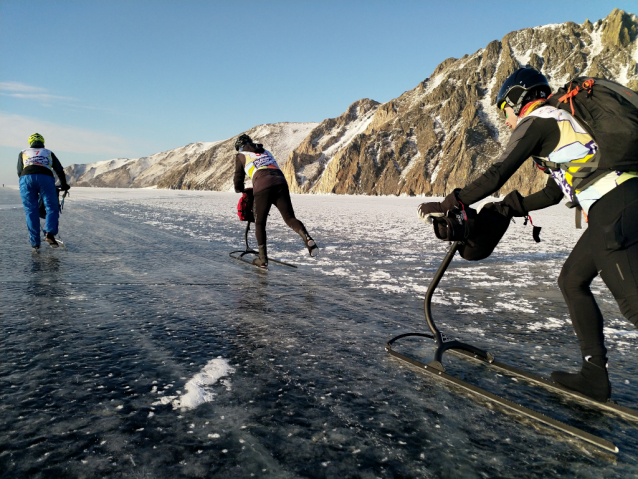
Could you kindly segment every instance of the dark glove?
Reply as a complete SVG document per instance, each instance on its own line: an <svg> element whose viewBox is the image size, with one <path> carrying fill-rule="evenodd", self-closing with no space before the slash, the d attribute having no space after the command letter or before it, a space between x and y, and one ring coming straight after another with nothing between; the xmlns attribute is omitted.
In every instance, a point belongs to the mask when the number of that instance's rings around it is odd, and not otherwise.
<svg viewBox="0 0 638 479"><path fill-rule="evenodd" d="M446 216L449 210L456 208L460 209L461 205L456 196L460 189L455 189L452 193L445 198L442 202L435 202L423 203L417 208L418 216L423 222L432 223L435 218Z"/></svg>
<svg viewBox="0 0 638 479"><path fill-rule="evenodd" d="M60 190L63 191L67 191L71 188L70 185L69 185L65 183L60 186Z"/></svg>
<svg viewBox="0 0 638 479"><path fill-rule="evenodd" d="M517 190L515 190L506 195L502 201L498 202L491 202L483 205L481 209L493 209L501 215L509 217L523 217L528 215L528 212L524 208L522 202L523 198Z"/></svg>

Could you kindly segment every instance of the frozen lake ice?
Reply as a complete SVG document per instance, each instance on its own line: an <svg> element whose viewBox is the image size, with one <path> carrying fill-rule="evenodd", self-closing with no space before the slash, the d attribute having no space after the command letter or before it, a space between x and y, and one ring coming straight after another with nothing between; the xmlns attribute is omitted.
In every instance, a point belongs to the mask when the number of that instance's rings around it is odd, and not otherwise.
<svg viewBox="0 0 638 479"><path fill-rule="evenodd" d="M17 187L0 189L0 270L2 289L0 368L0 468L3 478L96 477L347 478L530 477L626 478L637 474L637 425L450 356L444 356L448 372L487 390L614 442L621 450L615 456L544 427L524 421L437 382L390 357L383 348L387 340L404 332L428 332L423 316L423 295L447 248L415 215L422 198L318 196L293 195L294 210L321 247L318 259L309 258L298 236L287 228L274 208L268 226L270 256L299 265L299 270L273 266L266 272L231 260L227 253L242 246L244 225L236 217L237 194L219 192L73 188L61 218L60 234L68 250L44 249L32 255ZM530 226L516 222L489 259L474 263L455 258L434 297L433 314L441 331L492 352L499 360L547 377L553 369L580 366L580 356L565 304L555 283L562 264L581 232L573 228L573 212L561 205L533 214L534 223L543 227L541 244L533 243ZM614 400L638 409L637 330L622 318L612 296L598 278L592 286L605 317ZM434 351L431 341L407 340L395 347L427 362Z"/></svg>

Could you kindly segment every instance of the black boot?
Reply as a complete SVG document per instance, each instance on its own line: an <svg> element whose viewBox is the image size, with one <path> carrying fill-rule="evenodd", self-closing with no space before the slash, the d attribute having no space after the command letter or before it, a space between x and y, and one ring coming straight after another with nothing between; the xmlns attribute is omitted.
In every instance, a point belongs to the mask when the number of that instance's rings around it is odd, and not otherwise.
<svg viewBox="0 0 638 479"><path fill-rule="evenodd" d="M59 245L56 240L53 234L49 233L46 233L45 237L45 241L53 248L57 248Z"/></svg>
<svg viewBox="0 0 638 479"><path fill-rule="evenodd" d="M252 264L263 268L267 268L268 264L267 255L267 246L265 245L260 245L258 246L259 252L259 257L254 259Z"/></svg>
<svg viewBox="0 0 638 479"><path fill-rule="evenodd" d="M302 238L304 242L304 243L308 250L311 257L316 257L318 252L318 248L315 242L306 231L302 231L298 233Z"/></svg>
<svg viewBox="0 0 638 479"><path fill-rule="evenodd" d="M570 389L581 393L595 400L603 402L607 401L611 395L611 385L608 377L607 366L607 362L605 357L599 357L585 356L583 362L582 370L576 374L559 371L552 372L551 376L552 380Z"/></svg>

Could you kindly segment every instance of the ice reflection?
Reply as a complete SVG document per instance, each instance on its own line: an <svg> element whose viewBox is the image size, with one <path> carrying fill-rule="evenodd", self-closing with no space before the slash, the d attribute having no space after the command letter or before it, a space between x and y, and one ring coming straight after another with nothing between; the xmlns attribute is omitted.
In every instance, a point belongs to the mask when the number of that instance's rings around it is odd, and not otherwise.
<svg viewBox="0 0 638 479"><path fill-rule="evenodd" d="M287 230L276 212L268 219L272 254L301 266L297 272L275 267L267 274L231 261L226 253L243 242L243 226L235 217L236 195L209 192L119 191L117 200L109 200L107 190L75 189L60 224L69 248L67 252L45 249L35 258L29 250L22 210L1 210L2 342L0 351L1 467L7 477L399 477L628 477L636 471L636 425L580 406L565 407L563 399L451 356L446 364L450 373L615 442L622 449L615 464L588 446L508 416L398 364L383 351L385 341L402 332L423 330L422 295L447 247L432 240L413 213L419 198L294 197L295 208L311 225L323 253L316 261L307 257L295 234ZM578 352L565 307L554 283L563 259L579 233L560 224L573 221L567 208L534 218L555 241L535 247L521 224L514 227L496 256L475 265L455 260L440 287L433 310L441 330L493 351L499 359L545 375L558 365L577 364ZM636 409L636 332L622 319L605 287L595 283L607 321L615 398ZM430 343L414 341L404 347L415 356L426 357L432 352Z"/></svg>

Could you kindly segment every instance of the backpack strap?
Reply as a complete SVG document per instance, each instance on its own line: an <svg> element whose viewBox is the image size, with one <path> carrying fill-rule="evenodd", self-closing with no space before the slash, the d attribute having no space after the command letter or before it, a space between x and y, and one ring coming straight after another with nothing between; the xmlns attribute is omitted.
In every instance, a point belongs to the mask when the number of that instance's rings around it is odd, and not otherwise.
<svg viewBox="0 0 638 479"><path fill-rule="evenodd" d="M574 201L570 201L565 204L568 208L574 208L575 212L575 228L578 229L582 229L582 216L583 212L582 207L578 202L576 198Z"/></svg>
<svg viewBox="0 0 638 479"><path fill-rule="evenodd" d="M576 229L582 229L582 208L579 204L575 209L575 225Z"/></svg>
<svg viewBox="0 0 638 479"><path fill-rule="evenodd" d="M603 79L597 79L597 82L601 85L609 89L622 96L626 100L638 108L638 94L634 91L615 82Z"/></svg>
<svg viewBox="0 0 638 479"><path fill-rule="evenodd" d="M555 171L560 170L567 171L571 168L578 167L578 171L569 173L573 179L572 182L572 188L581 190L585 187L582 183L585 178L589 179L586 184L590 184L601 175L596 175L590 179L590 175L597 170L600 162L599 152L597 152L590 161L584 162L572 162L558 163L550 161L546 158L533 156L533 159L537 166L542 170L546 170Z"/></svg>

